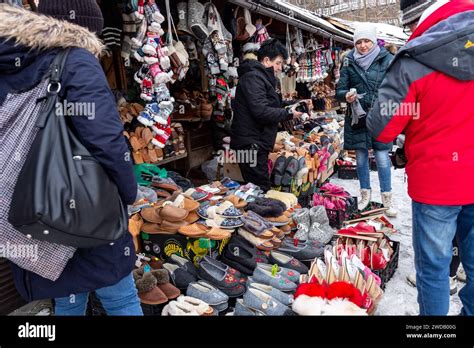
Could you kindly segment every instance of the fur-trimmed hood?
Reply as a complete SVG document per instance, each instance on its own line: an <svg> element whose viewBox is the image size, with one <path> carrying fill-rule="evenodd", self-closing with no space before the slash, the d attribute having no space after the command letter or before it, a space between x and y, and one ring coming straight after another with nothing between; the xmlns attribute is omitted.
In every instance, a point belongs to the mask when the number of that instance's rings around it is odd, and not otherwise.
<svg viewBox="0 0 474 348"><path fill-rule="evenodd" d="M68 48L76 47L85 49L95 56L99 56L103 50L104 46L97 36L85 28L75 24L59 20L14 6L4 4L0 4L0 38L11 40L15 40L15 44L34 50L45 50L59 48Z"/></svg>

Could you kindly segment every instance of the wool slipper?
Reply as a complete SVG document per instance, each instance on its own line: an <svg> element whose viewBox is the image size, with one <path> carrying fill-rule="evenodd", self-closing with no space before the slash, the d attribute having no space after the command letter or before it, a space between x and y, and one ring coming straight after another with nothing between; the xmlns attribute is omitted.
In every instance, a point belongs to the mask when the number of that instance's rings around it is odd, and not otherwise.
<svg viewBox="0 0 474 348"><path fill-rule="evenodd" d="M293 179L294 179L299 167L298 162L295 158L291 156L286 160L285 167L285 171L282 180L282 185L285 186L290 186Z"/></svg>
<svg viewBox="0 0 474 348"><path fill-rule="evenodd" d="M166 295L161 289L157 287L157 281L155 277L149 272L140 275L135 270L133 274L135 281L135 283L141 303L152 305L156 305L165 303L168 301L168 297Z"/></svg>
<svg viewBox="0 0 474 348"><path fill-rule="evenodd" d="M274 249L274 245L271 242L257 237L251 233L241 228L238 229L238 234L244 238L258 249L265 251L269 251Z"/></svg>
<svg viewBox="0 0 474 348"><path fill-rule="evenodd" d="M274 237L274 233L268 230L264 223L260 220L254 218L248 215L243 217L242 216L243 227L246 231L250 232L256 236L262 239L271 239Z"/></svg>
<svg viewBox="0 0 474 348"><path fill-rule="evenodd" d="M225 229L234 229L243 225L243 224L240 218L232 218L232 219L220 217L221 216L216 216L212 219L210 219L206 220L206 225L210 227L215 227Z"/></svg>
<svg viewBox="0 0 474 348"><path fill-rule="evenodd" d="M273 167L272 177L272 181L275 185L276 186L281 186L282 184L282 179L285 171L286 165L286 157L282 156L281 156L276 159L276 160Z"/></svg>
<svg viewBox="0 0 474 348"><path fill-rule="evenodd" d="M156 278L157 282L157 287L166 295L169 300L177 298L181 293L179 289L170 283L170 277L168 271L164 269L159 269L157 270L152 270L150 273Z"/></svg>
<svg viewBox="0 0 474 348"><path fill-rule="evenodd" d="M226 218L239 218L243 216L241 211L235 208L233 204L229 201L224 201L223 203L219 204L216 208L216 215Z"/></svg>
<svg viewBox="0 0 474 348"><path fill-rule="evenodd" d="M214 309L205 302L199 299L193 297L181 295L177 298L177 302L180 303L180 302L186 305L191 309L197 312L199 315L204 316L210 316L214 315Z"/></svg>
<svg viewBox="0 0 474 348"><path fill-rule="evenodd" d="M287 209L286 205L280 201L275 199L259 197L255 199L255 201L248 204L247 209L252 211L264 218L273 217L278 217L282 215Z"/></svg>

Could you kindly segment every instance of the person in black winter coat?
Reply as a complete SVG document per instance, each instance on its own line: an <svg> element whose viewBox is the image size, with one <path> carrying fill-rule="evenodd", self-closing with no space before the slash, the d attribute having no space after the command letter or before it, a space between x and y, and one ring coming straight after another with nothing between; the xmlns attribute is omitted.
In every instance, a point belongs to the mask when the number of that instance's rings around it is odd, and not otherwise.
<svg viewBox="0 0 474 348"><path fill-rule="evenodd" d="M302 115L293 108L283 108L281 98L276 91L277 81L276 74L281 72L284 62L288 57L288 53L285 47L276 39L269 39L263 43L257 54L258 60L248 59L243 62L238 69L239 77L236 94L233 104L234 116L232 125L231 148L235 151L248 154L244 157L240 156L236 158L255 159L250 153L256 153L256 161L246 161L238 164L244 180L259 186L264 191L269 190L271 185L268 168L268 154L274 147L279 123Z"/></svg>
<svg viewBox="0 0 474 348"><path fill-rule="evenodd" d="M62 77L60 96L70 103L94 103L95 111L93 117L78 116L70 117L67 121L80 140L103 167L117 185L123 204L133 204L137 194L137 184L134 176L130 153L123 135L123 126L119 117L115 100L96 55L104 48L94 32L98 33L102 30L103 18L95 0L79 0L65 2L61 0L41 0L38 10L59 19L66 19L74 24L0 3L0 23L15 22L15 26L9 26L0 32L0 105L7 105L15 100L14 93L31 90L42 81L58 51L65 48L71 48ZM12 261L11 265L16 287L23 298L28 301L46 298L54 298L56 315L85 315L88 292L95 291L109 315L143 315L131 273L136 259L132 237L127 233L113 244L87 249L77 249L67 263L57 279L52 280L22 268ZM69 16L73 10L76 16ZM43 255L38 255L39 263Z"/></svg>

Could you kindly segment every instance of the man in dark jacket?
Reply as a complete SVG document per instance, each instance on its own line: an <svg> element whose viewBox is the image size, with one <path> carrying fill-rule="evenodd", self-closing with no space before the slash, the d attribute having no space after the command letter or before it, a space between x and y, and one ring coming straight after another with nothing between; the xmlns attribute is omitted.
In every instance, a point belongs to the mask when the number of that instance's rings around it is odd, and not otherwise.
<svg viewBox="0 0 474 348"><path fill-rule="evenodd" d="M400 133L405 132L406 171L408 178L408 193L412 199L413 231L413 245L415 253L416 282L421 315L448 315L450 286L449 276L453 238L457 236L460 257L467 275L467 283L459 293L463 306L463 314L474 316L474 187L472 180L474 173L474 112L471 106L474 88L474 3L469 0L458 0L433 2L421 0L402 0L403 24L414 29L407 43L398 53L388 71L378 94L378 99L372 111L367 117L367 126L372 136L378 141L386 143L392 142Z"/></svg>
<svg viewBox="0 0 474 348"><path fill-rule="evenodd" d="M123 128L118 114L115 100L96 56L103 46L93 32L101 32L103 19L95 0L78 0L65 2L61 0L41 0L38 11L72 22L76 25L6 5L0 3L0 22L4 27L0 33L0 105L15 102L14 93L31 90L42 81L58 51L64 48L71 48L61 80L61 96L69 103L86 103L94 105L94 115L76 115L67 119L81 141L116 183L123 203L132 204L136 198L137 186L129 151L123 136ZM28 301L44 298L55 298L57 315L83 315L86 309L88 293L95 290L109 315L142 315L140 304L131 274L135 261L134 246L132 236L128 233L113 244L89 249L77 249L57 279L46 278L49 272L44 271L42 276L11 263L16 286L21 295ZM74 16L69 15L74 11Z"/></svg>
<svg viewBox="0 0 474 348"><path fill-rule="evenodd" d="M247 155L237 157L240 158L255 159L252 155L256 153L256 162L248 161L239 164L243 178L247 182L251 182L258 186L264 191L269 190L271 185L268 168L268 154L274 147L279 123L302 115L293 108L283 108L281 97L276 93L277 79L275 75L281 72L284 60L288 59L288 53L285 47L276 39L269 39L263 43L257 54L258 61L251 59L245 60L238 69L239 79L235 99L233 103L234 115L232 127L231 148Z"/></svg>

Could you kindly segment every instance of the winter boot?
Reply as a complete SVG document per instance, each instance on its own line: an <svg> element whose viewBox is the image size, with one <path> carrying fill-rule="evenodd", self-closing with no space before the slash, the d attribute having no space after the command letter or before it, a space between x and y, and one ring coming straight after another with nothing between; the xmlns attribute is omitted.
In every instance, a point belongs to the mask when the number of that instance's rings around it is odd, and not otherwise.
<svg viewBox="0 0 474 348"><path fill-rule="evenodd" d="M360 210L364 210L369 204L371 200L371 190L369 189L362 189L360 190L361 194L361 198L358 204L358 209Z"/></svg>
<svg viewBox="0 0 474 348"><path fill-rule="evenodd" d="M329 226L329 220L324 206L315 206L310 209L310 221L311 221L309 233L309 239L311 240L320 242L323 245L329 243L334 233L333 229Z"/></svg>
<svg viewBox="0 0 474 348"><path fill-rule="evenodd" d="M392 206L392 192L382 192L381 195L383 206L386 208L390 208L384 213L389 217L395 217L397 216L397 212Z"/></svg>
<svg viewBox="0 0 474 348"><path fill-rule="evenodd" d="M452 295L456 294L457 290L457 283L456 276L452 277L449 277L450 291L450 295ZM417 284L416 279L416 274L414 273L407 276L407 280L412 286L416 287Z"/></svg>
<svg viewBox="0 0 474 348"><path fill-rule="evenodd" d="M302 240L308 240L309 236L310 222L310 217L309 210L306 208L302 208L304 209L300 209L296 210L294 216L293 214L293 219L297 224L298 231L296 233L294 237L295 239Z"/></svg>

